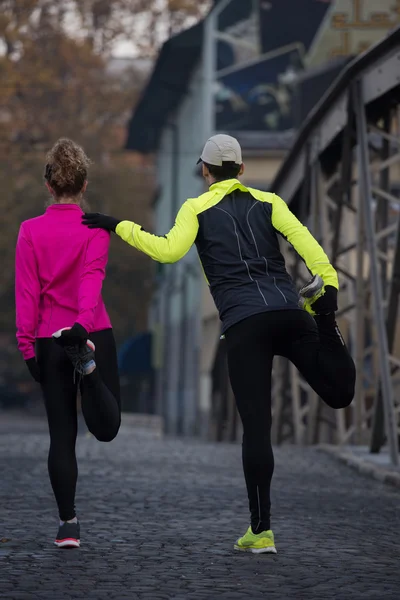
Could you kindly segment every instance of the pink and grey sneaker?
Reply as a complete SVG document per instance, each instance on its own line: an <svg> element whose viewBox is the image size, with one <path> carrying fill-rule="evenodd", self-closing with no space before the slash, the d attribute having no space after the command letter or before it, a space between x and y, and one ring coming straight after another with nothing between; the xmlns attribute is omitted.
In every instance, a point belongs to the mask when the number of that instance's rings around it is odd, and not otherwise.
<svg viewBox="0 0 400 600"><path fill-rule="evenodd" d="M74 368L74 372L77 372L81 377L92 373L96 366L95 359L95 344L90 340L82 341L80 344L66 345L64 341L61 345L60 340L63 331L71 329L70 326L66 328L63 328L52 334L52 336L56 343L63 347Z"/></svg>
<svg viewBox="0 0 400 600"><path fill-rule="evenodd" d="M79 522L74 523L64 522L59 528L54 544L58 547L63 548L80 548L80 527Z"/></svg>

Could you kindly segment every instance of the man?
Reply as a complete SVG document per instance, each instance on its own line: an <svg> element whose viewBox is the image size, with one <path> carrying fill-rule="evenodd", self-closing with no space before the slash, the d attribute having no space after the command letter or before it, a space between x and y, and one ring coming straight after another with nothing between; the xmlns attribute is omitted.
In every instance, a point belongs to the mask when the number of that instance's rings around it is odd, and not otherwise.
<svg viewBox="0 0 400 600"><path fill-rule="evenodd" d="M114 231L126 242L160 262L173 263L182 258L195 243L213 297L219 313L227 346L229 376L243 426L243 465L249 500L251 523L245 535L236 542L235 549L261 553L277 553L270 524L270 486L274 465L271 441L271 376L273 355L281 355L292 361L318 395L330 406L337 409L347 407L353 399L355 383L355 368L335 322L338 284L337 274L320 245L290 211L285 202L276 195L245 187L238 179L244 172L241 149L237 139L226 135L217 135L207 140L201 156L203 176L209 186L209 191L184 203L179 212L174 226L166 236L160 237L144 232L138 224L99 214L86 214L83 218L86 225ZM300 291L300 298L288 273L278 243L278 233L285 237L304 260L314 278Z"/></svg>

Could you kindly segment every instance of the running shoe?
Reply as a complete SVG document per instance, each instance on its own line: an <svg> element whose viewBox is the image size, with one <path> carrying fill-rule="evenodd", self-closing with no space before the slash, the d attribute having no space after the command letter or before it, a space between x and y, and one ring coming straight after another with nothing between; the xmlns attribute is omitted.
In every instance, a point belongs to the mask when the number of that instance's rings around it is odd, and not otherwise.
<svg viewBox="0 0 400 600"><path fill-rule="evenodd" d="M80 344L68 345L62 345L66 353L74 368L74 371L83 376L90 374L96 366L95 359L95 344L89 339ZM52 334L53 339L57 342L61 337L63 331L70 329L68 326L67 328L63 328Z"/></svg>
<svg viewBox="0 0 400 600"><path fill-rule="evenodd" d="M313 316L317 313L313 310L312 306L319 298L323 296L325 292L324 283L322 279L319 275L316 275L311 278L311 280L299 290L299 306L305 310Z"/></svg>
<svg viewBox="0 0 400 600"><path fill-rule="evenodd" d="M255 554L270 553L276 554L277 552L274 541L274 535L272 530L264 531L258 534L253 534L251 527L249 527L246 533L243 537L239 538L234 546L234 550L250 552Z"/></svg>
<svg viewBox="0 0 400 600"><path fill-rule="evenodd" d="M58 547L63 548L80 548L80 527L79 522L75 523L64 522L59 528L54 544Z"/></svg>

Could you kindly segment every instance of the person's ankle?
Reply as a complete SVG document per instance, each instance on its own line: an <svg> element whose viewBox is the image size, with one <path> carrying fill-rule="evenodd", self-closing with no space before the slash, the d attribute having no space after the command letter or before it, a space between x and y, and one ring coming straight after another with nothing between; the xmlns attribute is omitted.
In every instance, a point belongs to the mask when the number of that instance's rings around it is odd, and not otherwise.
<svg viewBox="0 0 400 600"><path fill-rule="evenodd" d="M270 529L270 524L266 523L261 523L254 527L252 524L251 529L251 530L254 535L257 535L265 531L271 530Z"/></svg>
<svg viewBox="0 0 400 600"><path fill-rule="evenodd" d="M66 523L73 524L77 524L78 522L78 520L76 516L71 519L64 521L60 519L60 525L62 525Z"/></svg>

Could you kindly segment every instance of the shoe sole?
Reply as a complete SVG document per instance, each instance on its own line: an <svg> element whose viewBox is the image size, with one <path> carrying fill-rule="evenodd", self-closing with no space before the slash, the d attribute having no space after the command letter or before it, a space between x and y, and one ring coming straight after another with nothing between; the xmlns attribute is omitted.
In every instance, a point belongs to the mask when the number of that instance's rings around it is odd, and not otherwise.
<svg viewBox="0 0 400 600"><path fill-rule="evenodd" d="M313 310L311 306L304 300L306 299L301 299L299 302L298 306L313 317L315 317L317 313Z"/></svg>
<svg viewBox="0 0 400 600"><path fill-rule="evenodd" d="M317 294L321 291L324 285L322 278L320 276L316 276L315 280L314 280L309 284L305 285L299 292L299 295L303 297L304 298L311 298Z"/></svg>
<svg viewBox="0 0 400 600"><path fill-rule="evenodd" d="M68 539L59 540L55 540L54 543L57 547L62 548L79 548L80 546L80 540L72 538L66 538Z"/></svg>
<svg viewBox="0 0 400 600"><path fill-rule="evenodd" d="M277 554L277 552L276 547L268 547L259 549L253 548L245 548L234 545L234 549L237 551L245 552L249 552L255 554L261 554L266 553Z"/></svg>
<svg viewBox="0 0 400 600"><path fill-rule="evenodd" d="M52 336L53 338L58 339L61 337L63 331L69 330L72 328L70 327L64 327L66 328L61 328L61 329L53 333ZM94 353L95 349L95 344L89 339L87 339L86 342L87 345Z"/></svg>

